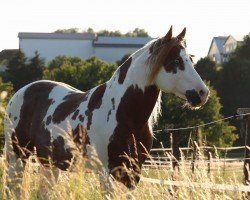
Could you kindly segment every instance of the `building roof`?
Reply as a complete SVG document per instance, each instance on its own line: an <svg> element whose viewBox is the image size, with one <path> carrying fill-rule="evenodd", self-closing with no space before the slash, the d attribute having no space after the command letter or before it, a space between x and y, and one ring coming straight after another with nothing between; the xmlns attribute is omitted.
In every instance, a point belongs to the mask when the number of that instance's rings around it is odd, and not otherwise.
<svg viewBox="0 0 250 200"><path fill-rule="evenodd" d="M93 45L99 47L141 47L150 41L153 38L147 37L119 37L99 36L94 35L96 34L86 33L45 33L25 32L20 32L17 36L21 39L58 39L79 40L93 40Z"/></svg>
<svg viewBox="0 0 250 200"><path fill-rule="evenodd" d="M149 37L118 37L98 36L94 42L94 46L105 47L122 47L141 47L153 39Z"/></svg>
<svg viewBox="0 0 250 200"><path fill-rule="evenodd" d="M21 39L25 38L32 39L63 39L80 40L94 40L96 36L94 35L96 34L86 33L42 33L24 32L20 32L18 35L19 38Z"/></svg>
<svg viewBox="0 0 250 200"><path fill-rule="evenodd" d="M210 47L208 53L208 55L210 51L213 43L214 42L217 47L220 53L221 51L221 54L224 50L223 51L223 46L228 37L229 36L217 36L219 37L214 37L210 45Z"/></svg>
<svg viewBox="0 0 250 200"><path fill-rule="evenodd" d="M226 36L221 36L217 37L214 37L214 41L216 45L219 50L219 52L223 52L224 50L223 46L226 41L228 37Z"/></svg>

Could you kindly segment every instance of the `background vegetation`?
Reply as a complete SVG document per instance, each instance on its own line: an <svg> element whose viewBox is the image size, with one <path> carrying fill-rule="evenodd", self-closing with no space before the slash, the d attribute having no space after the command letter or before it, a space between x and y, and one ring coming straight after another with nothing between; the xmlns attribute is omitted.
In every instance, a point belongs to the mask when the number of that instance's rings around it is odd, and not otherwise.
<svg viewBox="0 0 250 200"><path fill-rule="evenodd" d="M220 119L224 116L233 115L238 107L250 107L250 42L250 35L246 35L243 44L239 47L235 51L228 62L220 66L207 58L202 58L196 63L196 68L203 79L208 81L211 89L211 95L209 100L205 106L198 110L191 110L183 106L184 102L180 99L170 94L163 94L162 103L162 116L158 124L155 129L164 129L166 124L172 124L176 127L192 126ZM57 57L46 66L43 61L38 52L36 52L35 57L28 59L20 50L8 60L6 71L1 73L0 86L1 91L5 90L9 92L9 97L20 88L31 82L42 79L47 79L64 82L84 91L89 89L108 80L117 68L129 55L125 55L123 59L114 64L110 64L95 57L85 60L75 57L69 57L61 56ZM224 146L232 146L238 137L239 133L235 128L227 122L223 122L203 129L202 131L207 143L211 145ZM158 146L162 141L166 140L166 134L163 132L156 135L155 145ZM130 32L133 36L139 36L148 35L144 29L136 29ZM118 32L103 31L96 33L102 35L123 36L127 34L119 35ZM68 29L66 30L58 30L55 32L80 32L76 29ZM183 138L183 145L186 145L187 139L189 132ZM94 32L94 29L88 29L87 32ZM1 122L0 130L2 130L2 124ZM6 101L2 103L6 106ZM3 115L1 115L0 120L2 120ZM239 140L239 143L244 143Z"/></svg>

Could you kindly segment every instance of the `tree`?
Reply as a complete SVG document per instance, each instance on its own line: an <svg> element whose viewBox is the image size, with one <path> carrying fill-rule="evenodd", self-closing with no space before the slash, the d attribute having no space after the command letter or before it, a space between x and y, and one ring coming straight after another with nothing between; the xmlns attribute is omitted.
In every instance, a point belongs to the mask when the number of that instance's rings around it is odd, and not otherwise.
<svg viewBox="0 0 250 200"><path fill-rule="evenodd" d="M29 61L26 67L27 71L26 78L27 78L27 82L32 82L41 79L41 78L43 74L44 66L45 68L44 60L40 58L40 56L38 52L36 50L35 55L35 56L29 59Z"/></svg>
<svg viewBox="0 0 250 200"><path fill-rule="evenodd" d="M175 128L182 127L187 127L194 126L217 120L223 118L220 112L222 107L219 101L216 91L210 86L210 91L211 95L207 103L201 108L197 110L193 110L187 107L183 107L184 101L172 94L163 94L162 101L162 116L159 121L157 129L164 129L166 124L174 124ZM233 133L235 127L228 125L228 122L220 122L210 126L202 128L202 132L205 139L206 138L208 145L225 146L231 146L236 139L237 139L237 135ZM190 130L186 131L181 131L182 136L181 139L181 143L183 146L187 146L188 137L189 137ZM167 133L159 133L154 136L158 139L155 145L158 145L162 138L167 138L163 134Z"/></svg>
<svg viewBox="0 0 250 200"><path fill-rule="evenodd" d="M87 60L83 60L79 58L74 57L70 57L60 56L51 61L48 68L44 71L43 78L58 81L64 82L73 86L81 90L86 91L110 79L112 75L116 68L116 65L107 63L95 57Z"/></svg>
<svg viewBox="0 0 250 200"><path fill-rule="evenodd" d="M53 32L56 33L79 33L80 31L80 29L78 28L71 28L67 29L59 29Z"/></svg>
<svg viewBox="0 0 250 200"><path fill-rule="evenodd" d="M13 92L13 85L9 82L4 82L3 83L2 78L0 78L0 135L3 134L3 122L5 113L5 109L7 105L7 104L12 96ZM4 92L6 92L7 96L5 97L3 97ZM1 150L1 146L0 148Z"/></svg>
<svg viewBox="0 0 250 200"><path fill-rule="evenodd" d="M146 30L145 29L137 28L136 28L133 30L126 33L125 34L118 30L112 31L107 30L105 29L95 32L94 29L89 27L87 30L82 31L78 28L60 29L59 29L53 32L58 33L88 33L97 34L99 36L119 37L150 37Z"/></svg>
<svg viewBox="0 0 250 200"><path fill-rule="evenodd" d="M149 34L144 29L136 28L131 32L130 30L129 32L124 35L127 37L149 37Z"/></svg>
<svg viewBox="0 0 250 200"><path fill-rule="evenodd" d="M36 52L34 57L29 59L28 61L23 52L19 51L18 52L8 63L6 67L6 71L2 73L2 76L5 82L9 82L13 83L14 91L16 91L25 85L31 82L41 79L44 66L44 62L40 57L38 53Z"/></svg>
<svg viewBox="0 0 250 200"><path fill-rule="evenodd" d="M250 107L250 52L250 34L244 37L243 44L239 46L231 56L230 60L226 63L223 66L220 74L220 78L219 83L217 87L222 101L223 107L223 113L226 115L231 115L236 112L236 109L240 107Z"/></svg>
<svg viewBox="0 0 250 200"><path fill-rule="evenodd" d="M116 37L122 37L123 35L119 30L113 31L105 30L101 30L97 32L98 37L99 36L103 36Z"/></svg>
<svg viewBox="0 0 250 200"><path fill-rule="evenodd" d="M213 61L209 58L207 57L199 59L195 66L196 70L203 80L209 81L210 82L212 86L216 87L218 83L218 78L219 80L220 74L221 66L218 65Z"/></svg>
<svg viewBox="0 0 250 200"><path fill-rule="evenodd" d="M124 34L123 34L118 30L114 31L102 30L98 32L97 33L98 36L107 36L124 37L149 37L148 33L143 29L137 28L136 28L132 31L130 31Z"/></svg>

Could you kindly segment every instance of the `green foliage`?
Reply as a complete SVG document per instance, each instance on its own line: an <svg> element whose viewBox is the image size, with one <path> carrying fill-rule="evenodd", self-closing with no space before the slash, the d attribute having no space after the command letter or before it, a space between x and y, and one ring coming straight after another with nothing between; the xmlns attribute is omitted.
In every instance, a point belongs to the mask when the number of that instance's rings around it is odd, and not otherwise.
<svg viewBox="0 0 250 200"><path fill-rule="evenodd" d="M209 81L210 82L212 86L216 87L216 86L218 83L219 76L219 72L221 68L219 65L218 65L213 61L210 58L206 57L205 58L201 58L196 64L195 66L196 70L203 80Z"/></svg>
<svg viewBox="0 0 250 200"><path fill-rule="evenodd" d="M59 29L54 32L56 33L79 33L80 29L78 28L70 28L68 29Z"/></svg>
<svg viewBox="0 0 250 200"><path fill-rule="evenodd" d="M144 29L136 28L132 31L130 31L124 35L127 37L149 37L149 34Z"/></svg>
<svg viewBox="0 0 250 200"><path fill-rule="evenodd" d="M250 57L250 33L244 37L244 40L242 44L238 46L238 47L234 53L233 56L233 58L237 58L248 59L249 61Z"/></svg>
<svg viewBox="0 0 250 200"><path fill-rule="evenodd" d="M102 83L107 81L112 75L116 68L116 65L105 62L95 57L87 60L83 60L79 58L71 57L59 56L50 62L49 67L44 71L43 78L44 79L56 80L57 81L64 82L84 91L88 90Z"/></svg>
<svg viewBox="0 0 250 200"><path fill-rule="evenodd" d="M107 36L124 37L149 37L149 35L144 29L136 28L132 31L130 31L124 34L123 34L118 30L114 31L102 30L98 32L97 33L98 36Z"/></svg>
<svg viewBox="0 0 250 200"><path fill-rule="evenodd" d="M12 96L13 92L13 87L11 83L9 82L6 83L2 81L2 78L0 78L0 137L2 133L3 135L3 121L5 112L4 110L7 105L8 102ZM7 92L7 95L4 99L1 94L3 94L3 92ZM1 151L1 146L0 149Z"/></svg>
<svg viewBox="0 0 250 200"><path fill-rule="evenodd" d="M220 114L221 106L219 99L215 90L210 86L210 97L207 103L201 108L197 110L193 110L187 107L188 106L183 106L185 102L181 99L172 94L163 94L162 101L162 116L159 121L158 128L163 129L166 124L174 124L175 128L194 126L217 120L222 118L222 115ZM236 129L232 126L229 126L227 122L221 122L214 125L202 128L203 138L206 138L208 145L225 146L231 146L237 138L236 134L231 133ZM182 135L181 142L183 146L186 146L187 144L189 133L191 131L181 131ZM156 138L160 138L157 140L161 140L161 138L166 138L161 135L167 133L159 133L161 134L156 134Z"/></svg>
<svg viewBox="0 0 250 200"><path fill-rule="evenodd" d="M110 36L117 37L121 37L124 35L118 30L113 31L105 30L101 30L97 32L97 35L100 36L107 36L112 37Z"/></svg>
<svg viewBox="0 0 250 200"><path fill-rule="evenodd" d="M1 62L6 60L7 61L14 57L18 51L17 49L4 49L6 50L2 50L0 53L0 64Z"/></svg>
<svg viewBox="0 0 250 200"><path fill-rule="evenodd" d="M40 57L38 53L36 52L34 57L29 59L29 60L25 57L24 53L20 51L18 51L18 52L8 63L6 67L6 71L2 73L2 76L5 82L9 82L13 83L14 91L16 91L25 85L31 82L41 79L43 70L44 68L44 62Z"/></svg>
<svg viewBox="0 0 250 200"><path fill-rule="evenodd" d="M224 64L220 74L220 78L218 86L218 91L221 97L223 106L224 106L223 112L227 115L231 114L236 112L237 108L242 107L250 107L250 68L250 35L245 37L243 44L239 46L233 54L228 62Z"/></svg>
<svg viewBox="0 0 250 200"><path fill-rule="evenodd" d="M120 30L110 31L105 29L97 32L95 32L93 28L89 28L86 30L82 31L78 28L70 28L68 29L59 29L54 32L57 33L79 33L83 32L84 33L88 33L97 34L99 36L119 37L149 37L149 34L143 29L139 28L135 28L135 29L124 34L119 31Z"/></svg>

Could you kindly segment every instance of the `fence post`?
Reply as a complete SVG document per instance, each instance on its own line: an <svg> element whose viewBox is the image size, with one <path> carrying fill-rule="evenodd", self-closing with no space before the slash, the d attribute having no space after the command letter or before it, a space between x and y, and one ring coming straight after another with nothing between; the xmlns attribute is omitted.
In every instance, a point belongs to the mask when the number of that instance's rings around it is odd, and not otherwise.
<svg viewBox="0 0 250 200"><path fill-rule="evenodd" d="M212 154L209 148L208 153L208 175L210 175L211 171L212 155Z"/></svg>
<svg viewBox="0 0 250 200"><path fill-rule="evenodd" d="M3 152L4 142L5 140L3 139L5 139L4 136L5 135L0 135L0 156Z"/></svg>
<svg viewBox="0 0 250 200"><path fill-rule="evenodd" d="M195 163L197 159L197 145L196 141L193 141L192 144L192 148L193 146L192 150L193 152L191 165L192 173L194 173L195 169Z"/></svg>
<svg viewBox="0 0 250 200"><path fill-rule="evenodd" d="M243 121L245 124L245 131L244 129L245 135L245 156L243 172L244 172L244 183L245 185L249 185L250 183L250 178L249 174L250 166L250 116L248 115L246 116L240 116L239 119ZM243 114L250 113L250 108L238 108L237 110L237 114Z"/></svg>
<svg viewBox="0 0 250 200"><path fill-rule="evenodd" d="M179 150L180 135L180 131L176 131L173 133L172 131L170 135L171 139L171 144L172 154L174 157L173 162L172 160L172 165L174 170L177 169L179 169L179 162L181 158L180 149Z"/></svg>

